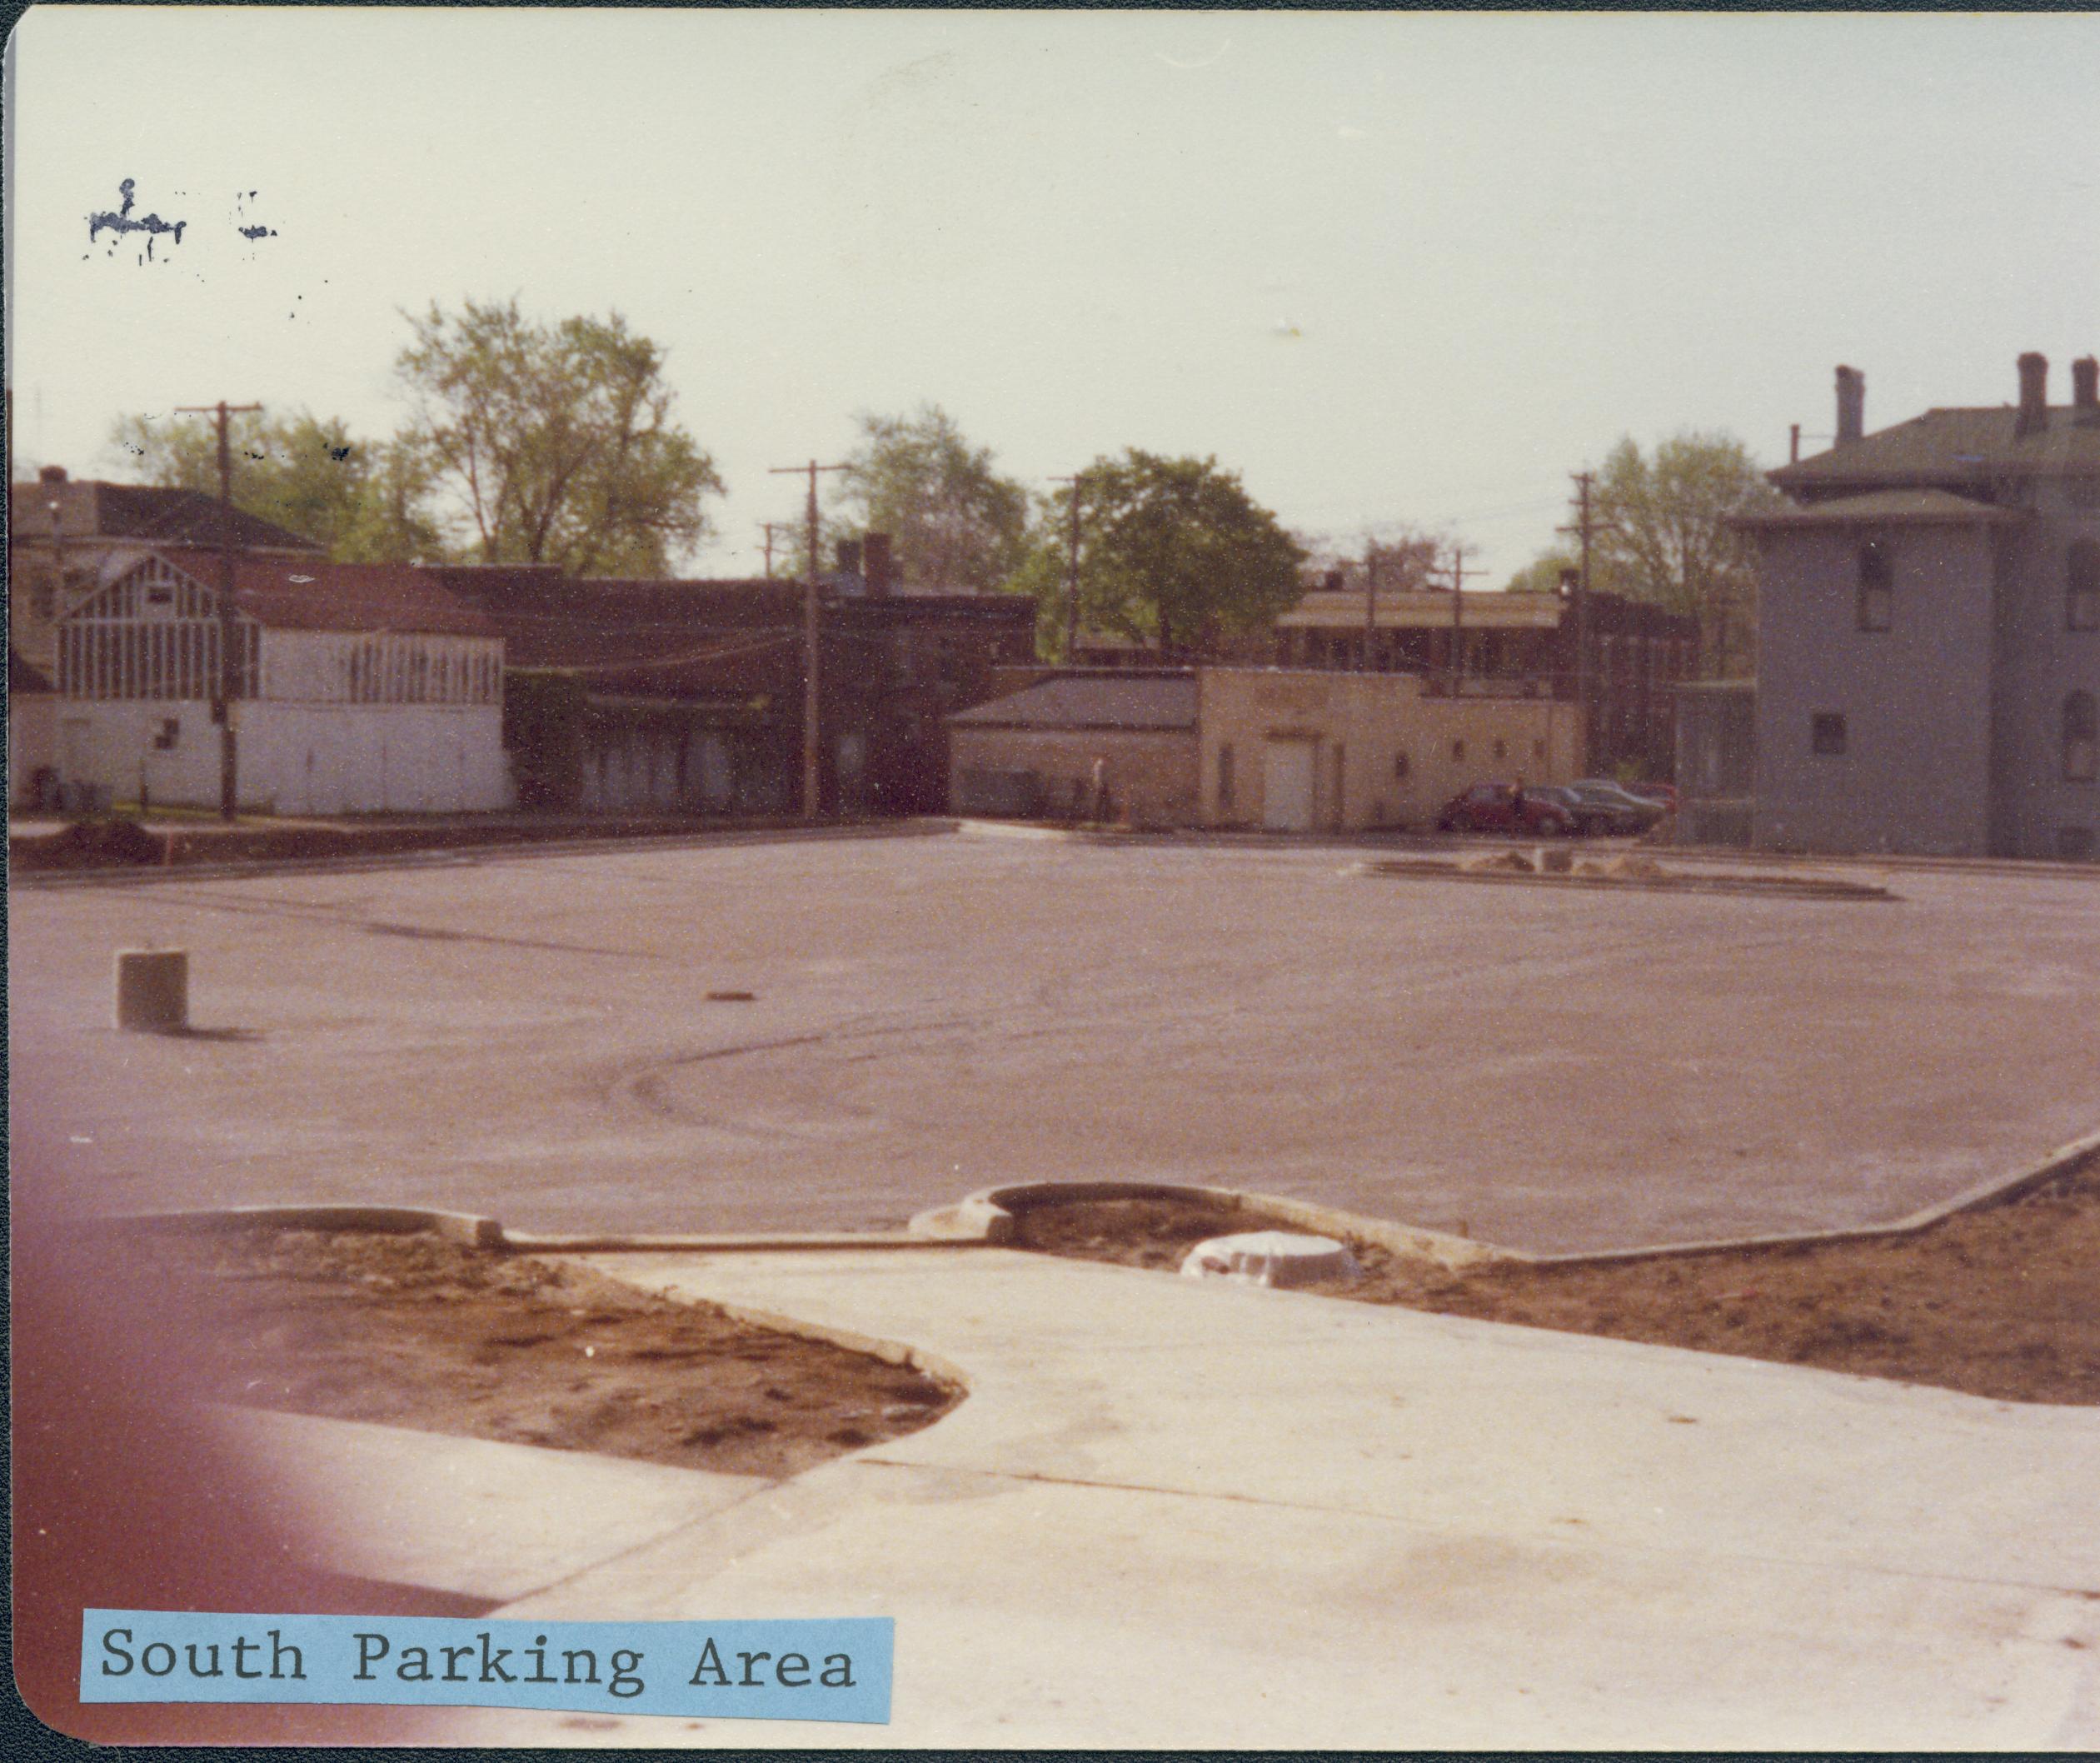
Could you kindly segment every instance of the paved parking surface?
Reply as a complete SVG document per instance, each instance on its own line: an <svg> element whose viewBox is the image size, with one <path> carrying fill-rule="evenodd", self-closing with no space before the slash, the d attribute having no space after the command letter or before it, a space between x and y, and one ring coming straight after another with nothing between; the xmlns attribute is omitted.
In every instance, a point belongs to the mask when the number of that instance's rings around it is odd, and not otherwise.
<svg viewBox="0 0 2100 1763"><path fill-rule="evenodd" d="M997 1181L1122 1177L1212 1181L1290 1194L1529 1249L1570 1249L1880 1221L2032 1160L2100 1124L2100 877L1902 872L1895 904L1554 891L1352 876L1335 848L1134 847L963 836L487 857L342 872L17 887L10 903L11 1049L17 1176L25 1196L77 1185L102 1208L349 1198L466 1207L536 1229L727 1230L879 1226ZM112 951L151 941L192 951L192 1037L122 1036L109 1026Z"/></svg>

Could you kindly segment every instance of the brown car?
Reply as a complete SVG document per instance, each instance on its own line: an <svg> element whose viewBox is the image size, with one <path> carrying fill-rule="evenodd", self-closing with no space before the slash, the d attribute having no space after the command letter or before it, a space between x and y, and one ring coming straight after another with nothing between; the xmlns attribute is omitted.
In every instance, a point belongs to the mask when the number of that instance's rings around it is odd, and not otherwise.
<svg viewBox="0 0 2100 1763"><path fill-rule="evenodd" d="M1560 804L1524 790L1514 782L1486 782L1474 785L1445 805L1436 823L1438 832L1485 832L1529 837L1571 837L1577 831L1575 817Z"/></svg>

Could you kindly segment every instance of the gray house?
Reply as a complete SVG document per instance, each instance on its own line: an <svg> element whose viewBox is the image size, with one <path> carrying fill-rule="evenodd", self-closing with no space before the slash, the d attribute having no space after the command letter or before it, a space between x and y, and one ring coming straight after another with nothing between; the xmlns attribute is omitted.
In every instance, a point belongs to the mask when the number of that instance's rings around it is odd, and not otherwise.
<svg viewBox="0 0 2100 1763"><path fill-rule="evenodd" d="M1768 848L2092 858L2100 847L2100 362L2075 362L2070 404L2048 404L2046 360L2031 352L2018 359L2018 402L1998 407L1935 409L1885 431L1863 432L1863 376L1838 367L1837 441L1830 450L1769 474L1791 505L1743 518L1762 551L1756 729L1756 843Z"/></svg>

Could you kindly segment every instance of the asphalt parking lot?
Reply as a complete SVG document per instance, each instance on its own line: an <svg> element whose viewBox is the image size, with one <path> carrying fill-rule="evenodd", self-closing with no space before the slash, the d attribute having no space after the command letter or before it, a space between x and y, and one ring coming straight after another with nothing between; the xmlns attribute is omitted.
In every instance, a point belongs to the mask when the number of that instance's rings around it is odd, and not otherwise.
<svg viewBox="0 0 2100 1763"><path fill-rule="evenodd" d="M10 902L12 1111L17 1199L77 1191L102 1210L327 1199L436 1205L492 1213L521 1228L647 1231L875 1228L995 1181L1102 1177L1207 1181L1296 1196L1528 1249L1570 1250L1885 1221L2033 1160L2100 1124L2100 876L1950 870L1896 873L1894 903L1564 891L1352 875L1338 849L1096 845L960 835L501 855L352 871L17 886ZM150 943L191 951L192 1036L122 1035L110 1026L112 951Z"/></svg>

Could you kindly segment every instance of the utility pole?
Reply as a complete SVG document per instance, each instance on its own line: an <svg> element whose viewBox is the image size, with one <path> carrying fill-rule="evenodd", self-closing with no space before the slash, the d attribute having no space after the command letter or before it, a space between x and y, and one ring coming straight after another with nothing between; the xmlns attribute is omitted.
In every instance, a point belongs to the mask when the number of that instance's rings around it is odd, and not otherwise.
<svg viewBox="0 0 2100 1763"><path fill-rule="evenodd" d="M1080 486L1084 473L1076 473L1068 477L1054 477L1051 481L1071 485L1067 582L1065 665L1071 667L1077 641L1079 618L1079 560L1080 534Z"/></svg>
<svg viewBox="0 0 2100 1763"><path fill-rule="evenodd" d="M773 553L775 544L775 534L792 530L789 523L781 522L761 522L764 538L765 576L769 580L773 578Z"/></svg>
<svg viewBox="0 0 2100 1763"><path fill-rule="evenodd" d="M234 667L233 650L239 632L234 602L234 556L233 513L231 500L232 468L228 420L231 414L260 412L262 405L231 406L222 400L210 407L177 407L177 412L215 416L217 428L217 457L220 486L221 542L220 591L217 603L218 658L213 677L212 714L221 730L221 818L231 823L237 814L237 747L232 705L236 697L252 687Z"/></svg>
<svg viewBox="0 0 2100 1763"><path fill-rule="evenodd" d="M1454 700L1459 696L1463 668L1463 582L1467 572L1464 561L1469 547L1461 542L1454 545L1451 567L1454 611L1449 662L1449 693Z"/></svg>
<svg viewBox="0 0 2100 1763"><path fill-rule="evenodd" d="M1364 672L1370 672L1374 670L1374 647L1376 639L1376 599L1379 558L1379 548L1374 540L1367 539L1364 560L1366 583L1366 600Z"/></svg>
<svg viewBox="0 0 2100 1763"><path fill-rule="evenodd" d="M848 464L820 465L814 458L805 466L770 469L772 475L807 473L806 531L807 550L804 613L804 671L803 815L808 821L818 818L820 798L819 627L817 474L849 470Z"/></svg>
<svg viewBox="0 0 2100 1763"><path fill-rule="evenodd" d="M1574 527L1559 529L1579 539L1579 564L1575 588L1575 691L1580 764L1585 774L1589 772L1591 742L1589 607L1589 604L1593 532L1593 472L1586 471L1573 474L1578 492L1578 519Z"/></svg>

